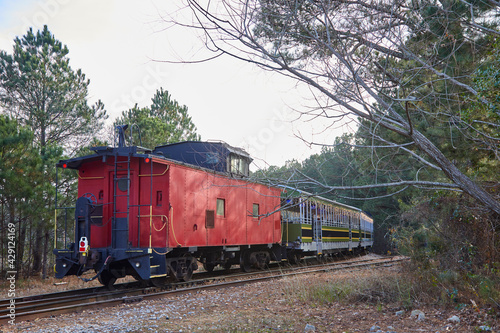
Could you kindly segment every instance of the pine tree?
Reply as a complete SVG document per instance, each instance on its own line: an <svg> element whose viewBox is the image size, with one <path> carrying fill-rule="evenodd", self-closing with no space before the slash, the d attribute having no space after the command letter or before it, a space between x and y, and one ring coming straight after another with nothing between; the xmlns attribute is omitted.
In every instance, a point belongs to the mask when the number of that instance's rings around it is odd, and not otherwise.
<svg viewBox="0 0 500 333"><path fill-rule="evenodd" d="M5 111L19 120L21 124L28 126L34 134L37 145L41 150L42 154L46 145L57 144L65 147L76 146L94 136L103 126L103 122L107 117L103 104L99 101L91 107L87 103L89 81L80 69L75 71L69 66L68 48L55 38L45 25L43 30L34 33L31 27L25 36L16 38L13 53L9 54L4 51L0 51L0 101Z"/></svg>
<svg viewBox="0 0 500 333"><path fill-rule="evenodd" d="M42 167L43 163L37 149L32 147L33 134L28 128L20 126L17 121L5 115L0 114L0 188L1 222L0 229L5 232L8 223L15 226L16 240L16 261L16 271L21 272L27 270L22 265L25 259L24 252L26 237L28 226L34 216L41 216L37 208L43 201L38 196L40 189L40 185L43 181ZM0 269L6 269L6 262L2 262ZM5 236L1 238L3 242L9 239ZM2 246L2 251L6 251L8 246ZM2 256L3 260L7 258L6 254Z"/></svg>
<svg viewBox="0 0 500 333"><path fill-rule="evenodd" d="M72 150L96 135L103 126L103 122L107 117L103 104L99 100L93 107L87 104L89 81L80 69L74 71L69 64L68 48L55 38L45 25L43 30L35 33L31 27L24 36L15 38L12 55L0 50L0 110L15 119L22 126L28 127L33 134L33 140L25 146L34 148L39 155L40 161L38 169L41 176L33 187L33 191L37 192L32 201L27 195L21 202L31 202L23 211L14 211L16 219L30 223L30 238L32 253L32 274L42 270L44 278L47 274L47 266L50 237L53 221L54 163L61 155L63 147L69 155Z"/></svg>
<svg viewBox="0 0 500 333"><path fill-rule="evenodd" d="M200 140L200 136L196 132L196 127L188 113L188 108L184 105L181 106L177 101L172 99L171 95L161 87L152 99L152 103L150 107L140 108L136 105L127 111L122 112L122 116L115 120L114 125L129 124L129 125L136 124L140 128L141 134L141 145L149 148L153 148L159 145L191 140L196 141ZM135 144L139 145L138 138L134 136Z"/></svg>

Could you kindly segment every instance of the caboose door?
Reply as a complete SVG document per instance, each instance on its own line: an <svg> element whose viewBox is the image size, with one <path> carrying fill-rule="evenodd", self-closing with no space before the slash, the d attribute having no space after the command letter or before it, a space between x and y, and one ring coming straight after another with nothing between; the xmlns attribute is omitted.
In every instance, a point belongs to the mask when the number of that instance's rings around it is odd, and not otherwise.
<svg viewBox="0 0 500 333"><path fill-rule="evenodd" d="M132 217L130 229L134 231L135 238L132 243L139 248L149 247L164 248L167 246L168 222L171 217L171 213L169 199L169 165L158 161L151 161L139 160L139 171L136 180L136 191L139 195L138 199L137 218ZM159 251L164 252L164 250Z"/></svg>
<svg viewBox="0 0 500 333"><path fill-rule="evenodd" d="M111 220L112 224L111 243L113 248L127 248L133 245L130 235L133 235L136 230L132 230L134 223L129 223L137 213L137 196L134 190L134 172L127 170L125 171L118 171L115 178L115 171L110 172L110 180L109 185L110 201L113 206L109 208L112 210Z"/></svg>

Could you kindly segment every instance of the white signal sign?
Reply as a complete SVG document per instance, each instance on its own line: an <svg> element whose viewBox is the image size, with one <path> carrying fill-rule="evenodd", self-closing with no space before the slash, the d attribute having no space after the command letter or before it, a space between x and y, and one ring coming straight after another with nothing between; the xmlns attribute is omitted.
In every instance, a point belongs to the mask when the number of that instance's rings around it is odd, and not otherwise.
<svg viewBox="0 0 500 333"><path fill-rule="evenodd" d="M88 241L86 237L81 237L79 243L79 252L87 252L88 246Z"/></svg>

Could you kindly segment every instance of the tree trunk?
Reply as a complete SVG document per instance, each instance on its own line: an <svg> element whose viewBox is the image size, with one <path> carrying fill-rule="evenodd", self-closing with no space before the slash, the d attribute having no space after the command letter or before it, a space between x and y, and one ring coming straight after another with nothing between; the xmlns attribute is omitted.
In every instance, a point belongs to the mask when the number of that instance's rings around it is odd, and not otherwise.
<svg viewBox="0 0 500 333"><path fill-rule="evenodd" d="M31 274L32 275L36 274L40 272L42 268L42 256L43 234L43 228L41 225L37 225L35 232L35 235L33 236L35 241L33 246L32 249L32 262L33 262Z"/></svg>
<svg viewBox="0 0 500 333"><path fill-rule="evenodd" d="M18 243L18 247L16 255L16 259L19 264L20 269L18 272L19 275L23 274L20 272L24 272L23 276L25 277L28 275L29 271L29 266L27 267L23 266L24 252L25 241L26 231L26 221L23 221L20 217L19 220L19 225L18 232L19 236L17 241Z"/></svg>
<svg viewBox="0 0 500 333"><path fill-rule="evenodd" d="M493 197L477 184L464 174L447 158L444 155L430 140L419 132L414 130L411 136L418 148L432 158L450 180L459 186L459 188L483 204L488 208L500 215L500 202L496 201Z"/></svg>
<svg viewBox="0 0 500 333"><path fill-rule="evenodd" d="M42 273L42 279L46 279L47 277L47 264L48 254L47 256L49 241L50 239L48 230L46 230L45 233L44 241L43 254Z"/></svg>

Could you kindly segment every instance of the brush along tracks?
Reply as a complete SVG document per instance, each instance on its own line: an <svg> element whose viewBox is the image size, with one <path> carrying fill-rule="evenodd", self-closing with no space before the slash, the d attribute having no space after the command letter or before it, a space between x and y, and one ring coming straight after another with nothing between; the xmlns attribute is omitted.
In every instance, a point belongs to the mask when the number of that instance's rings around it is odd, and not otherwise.
<svg viewBox="0 0 500 333"><path fill-rule="evenodd" d="M212 289L236 286L273 279L302 274L318 273L341 270L361 269L376 266L384 266L396 264L409 258L382 258L362 259L358 258L340 262L311 264L310 262L303 261L301 266L277 265L266 270L242 274L233 269L229 274L223 271L215 271L211 273L201 273L194 275L196 279L188 282L167 284L163 287L140 287L138 283L133 283L117 285L118 290L110 291L103 287L97 288L91 288L26 297L14 299L15 307L15 322L27 320L87 309L95 309L127 303L133 303L148 299L156 299L186 293L195 292L202 289ZM11 299L0 300L0 325L4 325L14 318L8 306L13 303Z"/></svg>

